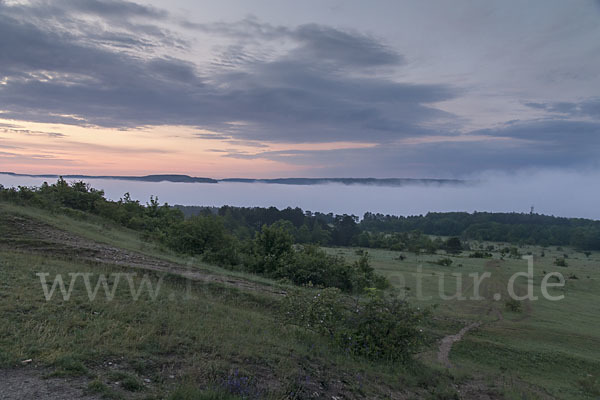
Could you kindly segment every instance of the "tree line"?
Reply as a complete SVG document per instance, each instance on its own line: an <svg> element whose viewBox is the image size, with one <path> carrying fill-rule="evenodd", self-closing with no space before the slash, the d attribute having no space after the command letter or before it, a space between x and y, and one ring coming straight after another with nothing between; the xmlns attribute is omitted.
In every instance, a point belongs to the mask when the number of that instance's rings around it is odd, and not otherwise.
<svg viewBox="0 0 600 400"><path fill-rule="evenodd" d="M147 204L143 204L126 194L118 201L107 200L101 190L97 190L82 181L70 183L61 178L54 184L44 184L36 188L19 187L0 189L0 199L51 208L59 207L93 213L110 219L130 228L138 230L178 251L208 253L215 259L222 259L229 255L232 263L241 249L249 250L243 244L253 240L266 226L284 233L294 244L325 246L355 246L417 252L434 252L439 249L448 250L448 244L438 236L458 237L464 240L492 241L547 246L553 245L560 246L570 245L582 250L600 250L600 221L576 218L565 218L528 213L447 212L405 217L366 212L361 220L354 215L313 212L289 207L281 210L274 207L231 207L168 206L151 197ZM236 252L226 246L231 241L236 242Z"/></svg>
<svg viewBox="0 0 600 400"><path fill-rule="evenodd" d="M81 181L70 183L61 178L54 184L43 183L40 187L0 188L0 200L47 209L74 217L87 218L90 213L112 221L122 226L139 231L146 239L154 241L176 252L200 257L206 261L232 269L250 272L300 285L311 285L323 287L334 287L349 293L360 293L366 287L384 289L388 284L385 279L374 272L366 254L353 263L341 257L329 255L316 244L329 242L331 237L337 237L343 234L343 217L341 226L330 230L324 222L314 220L311 229L312 236L305 241L299 243L294 236L298 213L292 210L274 213L287 219L273 219L272 210L254 210L248 220L242 217L245 211L232 208L224 208L217 213L208 210L186 217L181 209L162 204L154 197L145 205L131 198L127 192L118 202L106 199L102 190L98 190ZM319 230L322 225L324 235L321 239ZM304 220L305 214L301 213L300 217Z"/></svg>

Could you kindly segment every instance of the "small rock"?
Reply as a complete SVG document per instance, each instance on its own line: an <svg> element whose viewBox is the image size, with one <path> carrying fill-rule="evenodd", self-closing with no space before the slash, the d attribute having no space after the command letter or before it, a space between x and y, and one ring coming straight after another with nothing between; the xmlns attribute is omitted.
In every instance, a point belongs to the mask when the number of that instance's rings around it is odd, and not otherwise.
<svg viewBox="0 0 600 400"><path fill-rule="evenodd" d="M176 377L173 375L169 375L170 380L171 379L174 379Z"/></svg>
<svg viewBox="0 0 600 400"><path fill-rule="evenodd" d="M20 362L23 364L28 364L32 362L32 359L27 359Z"/></svg>
<svg viewBox="0 0 600 400"><path fill-rule="evenodd" d="M145 383L149 383L152 381L150 379L146 378L144 380Z"/></svg>

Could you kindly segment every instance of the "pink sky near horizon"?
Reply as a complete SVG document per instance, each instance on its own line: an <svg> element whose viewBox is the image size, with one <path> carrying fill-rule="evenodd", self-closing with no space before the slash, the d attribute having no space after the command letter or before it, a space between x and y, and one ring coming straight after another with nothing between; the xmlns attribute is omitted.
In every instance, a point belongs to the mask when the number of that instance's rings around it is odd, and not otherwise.
<svg viewBox="0 0 600 400"><path fill-rule="evenodd" d="M148 126L124 130L107 128L30 122L0 119L0 158L2 171L29 174L135 175L162 174L180 174L218 178L237 177L243 178L318 177L332 165L301 165L292 162L276 161L258 157L247 158L227 156L233 154L252 156L267 151L275 151L285 155L287 151L316 151L347 149L362 149L377 146L368 142L290 143L276 143L252 141L241 141L230 138L223 139L223 134L188 126ZM424 143L451 141L457 142L495 140L488 137L466 135L455 137L440 136L403 139L399 144L407 146L417 146ZM408 177L408 172L401 176Z"/></svg>
<svg viewBox="0 0 600 400"><path fill-rule="evenodd" d="M181 174L219 178L234 177L263 177L296 176L311 174L323 166L302 167L294 164L260 158L245 159L225 156L231 153L250 155L265 151L308 150L327 150L371 147L370 143L335 142L331 143L264 143L242 142L231 139L220 139L222 134L187 126L151 126L125 130L105 128L29 122L0 119L0 158L3 171L28 174L136 175L159 174ZM198 138L195 134L215 135L216 139Z"/></svg>

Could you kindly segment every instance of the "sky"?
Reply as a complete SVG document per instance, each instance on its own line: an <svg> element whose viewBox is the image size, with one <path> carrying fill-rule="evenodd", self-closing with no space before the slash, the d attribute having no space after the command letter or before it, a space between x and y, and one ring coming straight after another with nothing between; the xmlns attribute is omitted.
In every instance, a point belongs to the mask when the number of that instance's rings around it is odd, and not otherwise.
<svg viewBox="0 0 600 400"><path fill-rule="evenodd" d="M511 174L521 171L598 171L600 157L600 1L449 1L227 0L217 1L159 0L144 2L86 0L18 1L0 0L0 172L117 175L173 173L213 177L389 177L458 178L488 171Z"/></svg>

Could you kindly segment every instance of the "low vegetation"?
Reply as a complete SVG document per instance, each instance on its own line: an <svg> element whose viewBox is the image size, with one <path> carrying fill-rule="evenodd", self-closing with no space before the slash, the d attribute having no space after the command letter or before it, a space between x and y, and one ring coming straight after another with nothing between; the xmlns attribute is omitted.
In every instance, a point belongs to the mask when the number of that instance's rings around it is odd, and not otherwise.
<svg viewBox="0 0 600 400"><path fill-rule="evenodd" d="M584 243L596 225L591 222L541 218L535 215L452 214L446 222L436 224L444 214L407 218L371 215L359 222L355 217L268 208L182 208L161 204L154 198L144 205L126 195L118 201L107 200L103 193L81 182L68 183L63 180L36 188L0 189L0 370L41 370L47 379L83 380L85 393L106 398L229 399L387 398L466 399L487 398L593 399L597 397L600 372L596 305L598 253ZM70 301L62 300L59 289L51 300L46 302L35 274L43 270L52 277L71 273L98 274L137 273L132 284L141 286L141 266L172 265L172 272L144 270L154 285L161 281L160 295L132 298L125 284L117 287L113 301L100 296L91 302L85 285L74 285ZM502 288L510 275L527 269L521 255L533 255L537 267L531 281L537 286L548 272L568 271L566 285L551 292L565 295L564 302L510 300ZM481 286L484 302L438 301L439 277L447 274L446 294L455 284L449 277L458 274L493 272L494 278ZM481 324L453 346L446 356L454 367L446 371L436 359L439 339L451 337L475 321ZM555 232L545 247L538 246L537 234L520 226L531 224ZM415 266L420 266L421 284L397 278L414 276ZM502 243L482 240L488 237L510 238ZM524 293L524 279L517 285L518 293ZM135 253L143 261L127 263ZM555 274L548 282L561 282ZM573 237L585 227L587 233ZM410 296L419 294L428 300Z"/></svg>
<svg viewBox="0 0 600 400"><path fill-rule="evenodd" d="M0 189L0 199L23 205L30 205L78 217L80 213L91 213L113 221L125 227L142 232L144 237L155 241L178 253L201 256L204 261L237 270L256 273L270 278L286 280L292 283L303 285L308 284L324 287L336 287L348 292L359 292L366 287L385 288L387 284L383 278L375 275L366 255L362 260L350 264L338 257L330 257L313 245L295 247L289 221L280 220L270 225L262 225L253 237L245 238L243 234L236 236L235 231L226 231L227 219L210 214L196 215L184 219L183 212L166 204L160 205L157 199L153 198L145 205L131 199L127 193L118 202L105 199L103 191L94 189L84 182L68 183L61 178L54 185L45 184L38 188Z"/></svg>
<svg viewBox="0 0 600 400"><path fill-rule="evenodd" d="M299 326L318 333L328 338L347 354L366 357L370 359L379 360L407 362L412 360L412 356L421 350L426 342L426 335L422 329L429 314L428 310L415 309L406 301L397 297L387 297L375 291L370 291L367 299L362 301L358 298L352 301L343 297L338 289L330 288L313 293L295 292L286 297L283 306L285 323Z"/></svg>

